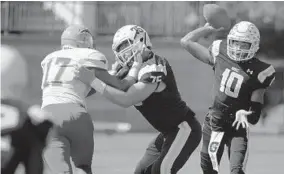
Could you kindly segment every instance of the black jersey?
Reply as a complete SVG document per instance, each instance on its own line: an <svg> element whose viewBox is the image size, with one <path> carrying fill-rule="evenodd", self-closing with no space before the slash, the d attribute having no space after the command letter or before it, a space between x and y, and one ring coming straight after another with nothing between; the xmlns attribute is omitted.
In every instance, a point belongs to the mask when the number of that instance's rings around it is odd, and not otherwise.
<svg viewBox="0 0 284 174"><path fill-rule="evenodd" d="M248 110L250 106L251 98L253 91L262 88L267 88L272 82L275 76L275 71L272 65L263 62L256 58L253 58L247 61L238 62L231 60L227 54L227 44L226 40L215 40L209 49L212 56L211 64L213 65L214 75L215 79L214 90L214 103L212 109L219 112L219 116L226 115L230 112L233 116L237 110L243 109Z"/></svg>
<svg viewBox="0 0 284 174"><path fill-rule="evenodd" d="M34 173L38 174L42 174L43 172L42 152L45 146L45 141L49 130L52 125L52 123L48 121L44 121L38 124L33 124L33 122L30 118L31 113L32 115L36 113L31 111L30 107L24 103L18 100L10 99L1 99L1 173L14 173L19 163L23 163L25 167L25 171L32 174Z"/></svg>
<svg viewBox="0 0 284 174"><path fill-rule="evenodd" d="M166 59L154 54L144 65L139 72L138 80L145 83L158 83L159 86L162 82L166 85L165 89L160 92L154 92L146 99L141 103L135 106L154 128L161 132L166 132L177 128L180 123L185 120L190 119L189 116L194 116L194 114L191 110L182 99L178 90L174 74L170 65Z"/></svg>
<svg viewBox="0 0 284 174"><path fill-rule="evenodd" d="M20 147L29 146L35 138L44 141L47 135L48 131L52 124L48 121L43 121L45 122L35 125L33 124L28 114L28 111L30 107L26 104L18 100L10 99L1 99L1 136L6 136L6 135L10 136L11 140L12 146L18 146Z"/></svg>

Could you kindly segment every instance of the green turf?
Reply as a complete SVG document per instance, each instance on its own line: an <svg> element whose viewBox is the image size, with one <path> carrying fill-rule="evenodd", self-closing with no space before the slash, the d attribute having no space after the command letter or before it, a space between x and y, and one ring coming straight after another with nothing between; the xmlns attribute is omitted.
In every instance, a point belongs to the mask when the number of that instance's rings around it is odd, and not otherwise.
<svg viewBox="0 0 284 174"><path fill-rule="evenodd" d="M132 134L117 134L110 136L103 134L95 134L95 153L93 159L93 171L97 174L129 174L133 173L135 166L142 156L148 144L157 134L147 134L136 133ZM249 157L246 169L248 174L278 174L283 173L284 141L284 137L270 136L251 136L249 147ZM185 165L178 174L201 174L201 168L199 166L200 158L199 160L200 145ZM225 151L220 166L220 174L229 174L229 166L227 154ZM23 169L21 167L16 174L23 174Z"/></svg>
<svg viewBox="0 0 284 174"><path fill-rule="evenodd" d="M94 169L95 173L102 174L110 173L120 174L133 173L134 168L136 164L143 155L144 151L151 139L155 137L155 134L132 134L108 136L103 135L99 134L100 135L96 135L96 146L94 162ZM247 174L278 174L282 173L283 160L284 152L284 138L275 136L267 137L269 136L252 136L250 140L250 148L248 164L247 169ZM193 173L197 174L202 172L199 166L199 156L200 146L199 146L182 170L178 174L186 174ZM229 174L229 167L227 153L223 154L223 158L220 169L220 174Z"/></svg>

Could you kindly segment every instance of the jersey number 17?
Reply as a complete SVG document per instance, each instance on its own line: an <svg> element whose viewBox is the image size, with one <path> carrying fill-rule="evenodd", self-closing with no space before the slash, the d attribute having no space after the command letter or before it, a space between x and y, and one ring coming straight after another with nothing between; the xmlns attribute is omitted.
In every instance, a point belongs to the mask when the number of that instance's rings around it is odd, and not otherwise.
<svg viewBox="0 0 284 174"><path fill-rule="evenodd" d="M67 58L59 57L51 59L44 65L43 70L42 89L48 85L51 84L55 84L60 85L64 83L72 81L74 79L75 75L74 70L75 72L76 67L74 63L71 63L71 59Z"/></svg>
<svg viewBox="0 0 284 174"><path fill-rule="evenodd" d="M230 70L231 69L226 68L222 75L222 78L220 86L220 91L223 92L227 95L234 98L237 98L239 94L242 83L244 79L245 78L241 75L235 72ZM236 85L233 85L234 84Z"/></svg>

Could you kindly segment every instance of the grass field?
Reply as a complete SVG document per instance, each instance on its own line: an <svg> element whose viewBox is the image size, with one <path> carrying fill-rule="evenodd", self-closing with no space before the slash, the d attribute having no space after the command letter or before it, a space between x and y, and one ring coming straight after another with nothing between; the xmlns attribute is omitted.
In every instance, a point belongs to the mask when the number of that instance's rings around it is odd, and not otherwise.
<svg viewBox="0 0 284 174"><path fill-rule="evenodd" d="M212 82L212 71L210 67L199 62L179 47L178 43L168 44L159 43L153 42L156 52L163 56L167 57L173 68L180 91L183 98L194 111L196 111L198 119L202 121L211 102ZM98 174L124 174L133 173L136 164L139 160L148 144L155 135L152 133L132 133L130 134L116 134L109 136L102 134L96 134L95 140L94 171ZM23 54L27 61L29 69L29 84L27 88L27 92L24 98L27 102L33 104L41 102L41 92L40 88L41 78L41 71L40 62L46 55L59 47L59 39L55 38L51 39L47 37L43 37L38 39L28 39L20 37L2 37L1 44L8 44L14 46ZM284 137L279 136L255 135L251 136L250 151L250 157L247 168L248 174L279 174L284 172L282 171L284 152ZM134 131L143 131L152 130L150 125L144 119L134 108L122 109L115 105L110 103L98 95L88 99L88 103L89 109L95 121L107 121L111 122L122 121L131 123ZM199 165L199 147L192 156L184 168L178 174L196 174L201 173ZM102 41L98 43L98 50L102 51L106 56L112 59L111 44L108 42ZM221 174L229 174L229 170L227 161L223 160L221 167ZM225 153L223 159L228 159Z"/></svg>
<svg viewBox="0 0 284 174"><path fill-rule="evenodd" d="M95 153L93 159L93 172L97 174L132 174L138 161L140 160L148 144L157 134L152 133L132 133L128 134L115 134L110 136L103 134L95 134ZM260 136L251 136L249 147L249 160L246 168L247 174L279 174L283 173L284 141L284 136L266 136L262 135ZM202 172L200 166L200 158L199 154L201 146L199 146L182 169L180 170L178 174L201 174ZM222 159L220 167L220 174L230 174L227 153L225 152ZM23 174L23 169L19 168L16 174Z"/></svg>
<svg viewBox="0 0 284 174"><path fill-rule="evenodd" d="M136 164L142 156L148 144L155 135L156 134L142 134L118 134L111 136L107 136L103 134L96 134L96 144L93 168L94 172L98 174L128 174L133 173ZM272 136L251 136L249 158L247 168L247 174L278 174L283 173L284 141L284 137ZM200 145L186 164L178 174L201 174L199 154ZM224 153L222 162L220 168L220 174L229 174L229 167L227 153Z"/></svg>

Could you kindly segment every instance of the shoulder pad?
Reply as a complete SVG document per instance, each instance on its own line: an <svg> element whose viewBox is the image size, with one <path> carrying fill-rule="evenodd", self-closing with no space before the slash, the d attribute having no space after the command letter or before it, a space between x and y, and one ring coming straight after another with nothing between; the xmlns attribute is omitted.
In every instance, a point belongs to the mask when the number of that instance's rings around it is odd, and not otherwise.
<svg viewBox="0 0 284 174"><path fill-rule="evenodd" d="M166 66L162 64L158 64L154 63L152 64L147 64L143 67L140 70L138 76L138 80L142 82L148 83L152 83L161 82L166 76L167 75Z"/></svg>
<svg viewBox="0 0 284 174"><path fill-rule="evenodd" d="M257 77L260 83L264 85L264 87L267 87L271 85L275 78L275 70L273 66L271 65L268 67L267 67L260 72L259 73Z"/></svg>
<svg viewBox="0 0 284 174"><path fill-rule="evenodd" d="M49 61L50 58L52 58L52 55L55 53L53 52L49 54L41 61L41 67L43 67L46 62Z"/></svg>
<svg viewBox="0 0 284 174"><path fill-rule="evenodd" d="M95 67L107 70L108 68L108 61L105 56L105 55L101 53L98 51L95 50L88 53L88 55L86 59L85 57L82 61L84 62L81 62L83 66L90 67Z"/></svg>
<svg viewBox="0 0 284 174"><path fill-rule="evenodd" d="M222 41L223 40L215 40L211 45L209 48L209 50L213 59L212 58L212 63L215 64L216 58L219 54L220 52L220 45Z"/></svg>

